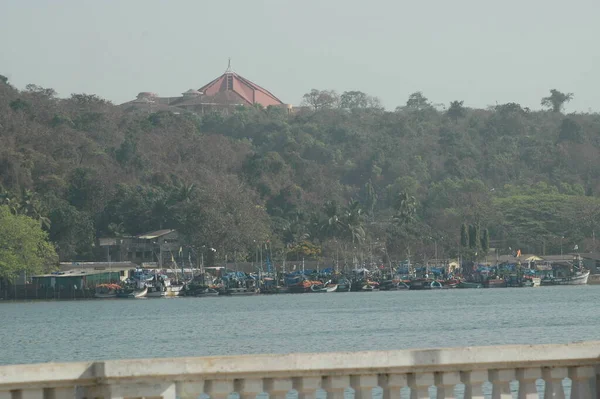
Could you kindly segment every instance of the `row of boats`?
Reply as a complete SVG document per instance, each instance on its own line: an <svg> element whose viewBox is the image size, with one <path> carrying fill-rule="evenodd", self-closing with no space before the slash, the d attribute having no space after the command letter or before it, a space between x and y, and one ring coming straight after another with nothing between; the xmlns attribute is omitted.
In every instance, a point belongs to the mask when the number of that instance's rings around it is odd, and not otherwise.
<svg viewBox="0 0 600 399"><path fill-rule="evenodd" d="M173 280L167 276L156 272L136 271L132 277L121 284L102 284L96 287L96 298L153 298L187 296L201 297L216 296L231 296L265 294L302 293L366 292L373 291L422 290L523 287L533 287L551 285L579 285L586 284L590 274L588 270L581 269L568 275L539 277L527 275L488 276L484 278L472 278L468 279L457 277L444 278L414 277L399 277L388 279L370 277L366 273L347 276L343 275L317 276L312 278L303 274L289 275L279 279L274 276L252 275L237 272L232 276L223 276L215 278L205 275L183 282Z"/></svg>

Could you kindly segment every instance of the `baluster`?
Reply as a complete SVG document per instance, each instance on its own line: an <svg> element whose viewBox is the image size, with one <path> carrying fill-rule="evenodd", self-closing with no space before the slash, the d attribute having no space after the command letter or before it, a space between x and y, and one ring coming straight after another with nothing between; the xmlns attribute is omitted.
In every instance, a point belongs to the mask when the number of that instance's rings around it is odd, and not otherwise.
<svg viewBox="0 0 600 399"><path fill-rule="evenodd" d="M42 389L23 389L21 392L20 399L44 399L44 390Z"/></svg>
<svg viewBox="0 0 600 399"><path fill-rule="evenodd" d="M234 380L230 379L224 379L222 380L210 380L205 383L205 393L209 394L212 399L228 399L230 393L234 392Z"/></svg>
<svg viewBox="0 0 600 399"><path fill-rule="evenodd" d="M64 387L60 388L54 388L52 389L52 393L53 394L49 395L51 399L73 399L73 398L75 394L75 387Z"/></svg>
<svg viewBox="0 0 600 399"><path fill-rule="evenodd" d="M180 381L176 383L176 395L178 399L195 399L199 398L204 392L204 381Z"/></svg>
<svg viewBox="0 0 600 399"><path fill-rule="evenodd" d="M450 399L455 397L455 393L454 391L457 384L461 383L461 378L459 372L440 372L435 374L435 385L437 388L437 399Z"/></svg>
<svg viewBox="0 0 600 399"><path fill-rule="evenodd" d="M542 372L543 378L545 381L545 392L544 399L565 399L564 390L562 384L562 380L568 377L568 369L563 367L558 367L556 368L544 368Z"/></svg>
<svg viewBox="0 0 600 399"><path fill-rule="evenodd" d="M269 384L270 386L268 390L271 399L287 399L288 394L293 388L293 381L287 377L282 379L272 379Z"/></svg>
<svg viewBox="0 0 600 399"><path fill-rule="evenodd" d="M380 384L384 389L384 399L398 399L402 397L403 390L405 391L408 386L408 379L406 374L389 374L386 379L381 381Z"/></svg>
<svg viewBox="0 0 600 399"><path fill-rule="evenodd" d="M473 371L461 372L461 380L465 387L465 399L486 399L483 391L483 384L488 381L488 371L477 370L479 371Z"/></svg>
<svg viewBox="0 0 600 399"><path fill-rule="evenodd" d="M378 376L375 374L371 374L369 375L360 375L351 377L351 385L355 390L355 399L371 399L372 393L373 388L378 387Z"/></svg>
<svg viewBox="0 0 600 399"><path fill-rule="evenodd" d="M240 385L238 392L239 392L242 399L255 399L258 395L264 391L263 380L258 378L254 379L245 379L241 380Z"/></svg>
<svg viewBox="0 0 600 399"><path fill-rule="evenodd" d="M411 399L430 399L429 388L435 384L435 378L433 373L419 373L415 374L409 374L408 380L411 391Z"/></svg>
<svg viewBox="0 0 600 399"><path fill-rule="evenodd" d="M542 370L539 368L527 368L525 369L518 369L516 373L516 378L519 382L519 390L518 399L539 399L539 396L537 386L537 382L542 376Z"/></svg>
<svg viewBox="0 0 600 399"><path fill-rule="evenodd" d="M571 394L571 399L593 398L596 394L597 390L596 377L596 372L595 368L590 366L586 367L582 366L583 367L573 367L569 369L569 377L572 383Z"/></svg>
<svg viewBox="0 0 600 399"><path fill-rule="evenodd" d="M489 376L489 380L492 384L492 399L512 399L513 395L512 397L510 386L510 382L517 379L516 370L512 369L503 369L499 370L490 370L488 374Z"/></svg>
<svg viewBox="0 0 600 399"><path fill-rule="evenodd" d="M331 376L325 379L325 388L328 393L328 399L344 399L344 391L350 384L350 376Z"/></svg>
<svg viewBox="0 0 600 399"><path fill-rule="evenodd" d="M295 378L293 381L293 386L298 392L299 399L316 399L317 390L321 388L322 384L322 377L302 377L300 378Z"/></svg>

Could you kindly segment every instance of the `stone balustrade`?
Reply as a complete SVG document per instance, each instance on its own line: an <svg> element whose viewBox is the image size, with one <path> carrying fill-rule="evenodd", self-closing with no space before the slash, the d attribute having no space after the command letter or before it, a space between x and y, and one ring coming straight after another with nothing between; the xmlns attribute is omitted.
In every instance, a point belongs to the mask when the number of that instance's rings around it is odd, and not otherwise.
<svg viewBox="0 0 600 399"><path fill-rule="evenodd" d="M275 355L104 361L81 363L18 365L0 366L0 399L132 398L199 399L354 399L447 398L586 398L600 398L597 381L600 370L600 341L563 345L528 345L392 351Z"/></svg>

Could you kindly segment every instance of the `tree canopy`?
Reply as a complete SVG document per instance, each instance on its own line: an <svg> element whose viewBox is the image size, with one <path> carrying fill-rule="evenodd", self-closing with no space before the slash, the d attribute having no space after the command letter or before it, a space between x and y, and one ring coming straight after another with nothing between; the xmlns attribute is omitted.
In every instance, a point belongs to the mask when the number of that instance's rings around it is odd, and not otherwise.
<svg viewBox="0 0 600 399"><path fill-rule="evenodd" d="M446 111L439 111L421 91L412 94L393 112L385 111L376 98L359 91L312 90L303 97L307 106L290 113L276 107L240 107L225 113L189 114L128 112L94 95L79 93L62 100L53 89L30 85L22 92L7 84L0 84L0 201L13 217L26 217L47 233L62 260L88 260L102 256L94 243L99 237L133 235L164 228L180 229L191 247L215 247L217 258L252 259L257 243L269 241L277 257L359 258L372 251L383 257L432 256L435 247L441 256L455 256L461 246L461 225L478 227L473 246L508 251L509 247L537 253L557 251L562 236L586 250L595 249L595 236L600 218L600 116L595 113L568 114L530 110L512 102L484 109L467 108L460 99L449 104ZM559 111L572 96L552 92L546 104Z"/></svg>
<svg viewBox="0 0 600 399"><path fill-rule="evenodd" d="M26 216L13 214L8 206L4 205L0 207L0 278L13 279L23 272L34 274L47 271L56 266L58 258L52 245L48 240L48 234L41 229L38 221Z"/></svg>

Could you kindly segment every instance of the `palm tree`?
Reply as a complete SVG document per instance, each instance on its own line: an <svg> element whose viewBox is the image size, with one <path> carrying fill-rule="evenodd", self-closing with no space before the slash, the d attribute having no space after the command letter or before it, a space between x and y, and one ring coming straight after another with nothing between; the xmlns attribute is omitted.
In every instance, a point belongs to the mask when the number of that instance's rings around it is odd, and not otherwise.
<svg viewBox="0 0 600 399"><path fill-rule="evenodd" d="M400 225L406 225L410 223L415 220L417 203L414 196L410 196L405 192L403 192L398 195L393 205L396 213L393 217L393 221Z"/></svg>
<svg viewBox="0 0 600 399"><path fill-rule="evenodd" d="M344 235L351 239L352 243L361 243L364 241L366 234L363 226L364 222L364 215L362 211L361 204L355 200L350 200L344 211L343 225L344 229Z"/></svg>
<svg viewBox="0 0 600 399"><path fill-rule="evenodd" d="M326 202L323 207L323 212L325 215L325 220L322 221L320 225L320 230L325 237L336 238L340 236L343 230L342 217L339 207L336 201L332 200Z"/></svg>

